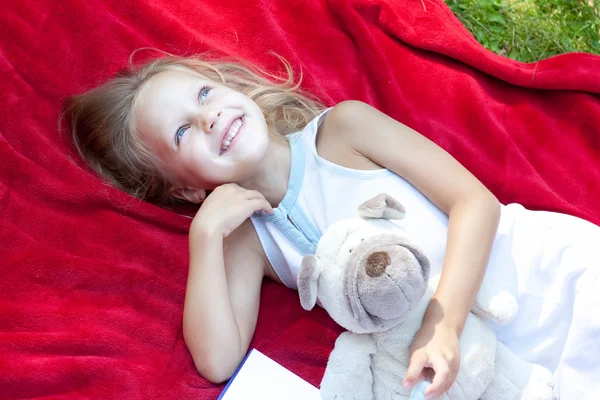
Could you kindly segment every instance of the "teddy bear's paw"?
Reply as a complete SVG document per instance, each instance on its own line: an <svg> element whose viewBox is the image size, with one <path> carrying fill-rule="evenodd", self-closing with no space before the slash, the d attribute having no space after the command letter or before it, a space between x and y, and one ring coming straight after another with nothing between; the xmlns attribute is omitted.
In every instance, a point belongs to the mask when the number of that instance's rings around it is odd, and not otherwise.
<svg viewBox="0 0 600 400"><path fill-rule="evenodd" d="M540 382L536 382L531 384L526 388L522 394L521 399L524 400L554 400L553 391L553 385L548 383Z"/></svg>
<svg viewBox="0 0 600 400"><path fill-rule="evenodd" d="M533 365L532 368L531 373L527 387L523 391L521 399L524 400L553 400L554 385L553 384L551 371L539 365Z"/></svg>
<svg viewBox="0 0 600 400"><path fill-rule="evenodd" d="M507 324L511 322L515 317L518 311L518 305L516 300L513 295L506 291L499 291L491 300L490 304L490 308L494 314L496 322L503 324Z"/></svg>

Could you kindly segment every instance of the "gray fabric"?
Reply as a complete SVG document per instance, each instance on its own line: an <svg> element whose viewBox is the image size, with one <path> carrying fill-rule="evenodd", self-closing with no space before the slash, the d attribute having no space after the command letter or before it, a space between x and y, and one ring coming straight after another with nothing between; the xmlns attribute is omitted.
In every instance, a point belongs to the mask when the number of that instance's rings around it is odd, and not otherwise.
<svg viewBox="0 0 600 400"><path fill-rule="evenodd" d="M402 219L406 211L403 205L397 200L385 193L382 193L362 203L358 208L358 213L361 217L366 218Z"/></svg>
<svg viewBox="0 0 600 400"><path fill-rule="evenodd" d="M425 278L425 283L427 283L429 279L430 271L430 262L428 258L419 250L412 246L408 244L403 244L403 246L409 250L418 261L422 269L422 274Z"/></svg>
<svg viewBox="0 0 600 400"><path fill-rule="evenodd" d="M297 281L300 300L302 307L306 310L310 310L315 306L317 295L317 280L315 275L317 275L318 259L313 255L308 255L303 258Z"/></svg>
<svg viewBox="0 0 600 400"><path fill-rule="evenodd" d="M353 251L345 268L344 285L344 295L347 304L357 322L365 329L373 331L382 331L398 324L410 311L412 307L423 295L426 289L429 273L429 260L418 250L407 243L403 237L386 233L368 239L360 243ZM373 261L378 264L374 268ZM375 268L378 273L373 274ZM380 254L374 259L376 253Z"/></svg>

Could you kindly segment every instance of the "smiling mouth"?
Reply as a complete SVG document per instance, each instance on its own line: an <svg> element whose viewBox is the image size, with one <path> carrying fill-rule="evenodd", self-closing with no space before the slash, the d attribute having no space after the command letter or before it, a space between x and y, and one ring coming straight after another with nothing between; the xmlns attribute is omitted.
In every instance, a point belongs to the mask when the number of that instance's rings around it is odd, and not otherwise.
<svg viewBox="0 0 600 400"><path fill-rule="evenodd" d="M239 132L244 123L243 116L233 121L228 131L224 136L221 145L220 151L220 155L224 154L229 148L232 142L235 138Z"/></svg>

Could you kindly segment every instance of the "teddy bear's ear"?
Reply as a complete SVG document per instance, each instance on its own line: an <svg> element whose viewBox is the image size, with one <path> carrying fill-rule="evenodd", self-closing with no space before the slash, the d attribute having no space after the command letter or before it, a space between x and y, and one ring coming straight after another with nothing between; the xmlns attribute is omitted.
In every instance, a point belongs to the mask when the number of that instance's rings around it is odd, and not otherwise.
<svg viewBox="0 0 600 400"><path fill-rule="evenodd" d="M316 303L317 297L317 284L320 273L320 267L318 258L313 255L308 255L303 258L297 279L298 291L302 307L306 310L311 310Z"/></svg>
<svg viewBox="0 0 600 400"><path fill-rule="evenodd" d="M375 197L362 203L358 208L358 213L360 217L365 218L400 219L404 218L405 213L405 209L403 205L391 196L385 193L381 193Z"/></svg>

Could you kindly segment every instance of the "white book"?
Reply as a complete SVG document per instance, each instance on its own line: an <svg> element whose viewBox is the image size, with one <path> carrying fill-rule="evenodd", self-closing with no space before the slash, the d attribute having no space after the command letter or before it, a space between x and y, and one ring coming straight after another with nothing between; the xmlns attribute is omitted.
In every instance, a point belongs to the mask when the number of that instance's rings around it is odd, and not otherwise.
<svg viewBox="0 0 600 400"><path fill-rule="evenodd" d="M250 400L254 399L267 400L321 400L318 389L257 350L252 349L238 368L217 400Z"/></svg>

